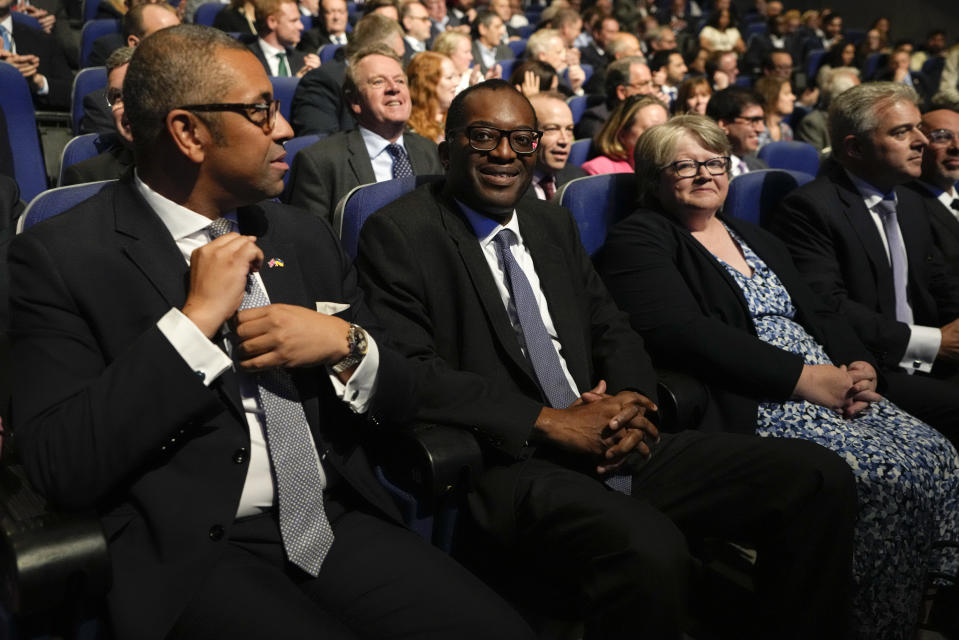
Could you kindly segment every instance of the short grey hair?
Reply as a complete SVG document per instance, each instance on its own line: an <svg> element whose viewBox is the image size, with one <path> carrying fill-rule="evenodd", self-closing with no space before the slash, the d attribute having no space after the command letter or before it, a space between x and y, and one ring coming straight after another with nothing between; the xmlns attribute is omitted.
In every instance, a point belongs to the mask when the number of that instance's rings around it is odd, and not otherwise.
<svg viewBox="0 0 959 640"><path fill-rule="evenodd" d="M526 55L527 59L535 60L539 54L546 51L550 43L554 38L561 39L560 32L555 29L541 29L530 36L527 42Z"/></svg>
<svg viewBox="0 0 959 640"><path fill-rule="evenodd" d="M914 89L904 84L892 82L869 82L851 88L833 97L828 110L828 128L834 151L842 149L843 140L850 135L862 140L878 127L880 112L895 104L906 102L918 107L919 97Z"/></svg>
<svg viewBox="0 0 959 640"><path fill-rule="evenodd" d="M642 206L651 207L661 206L656 196L662 169L675 160L676 149L683 138L687 135L692 135L706 149L722 156L729 156L731 151L730 144L726 135L713 119L697 114L675 115L664 124L654 126L648 129L640 136L634 151L634 163L637 182L638 201Z"/></svg>
<svg viewBox="0 0 959 640"><path fill-rule="evenodd" d="M135 49L134 47L125 46L116 49L108 56L104 64L108 75L118 68L130 62L134 53Z"/></svg>
<svg viewBox="0 0 959 640"><path fill-rule="evenodd" d="M830 70L822 88L822 103L828 107L834 97L859 84L860 74L860 69L853 67L837 67Z"/></svg>

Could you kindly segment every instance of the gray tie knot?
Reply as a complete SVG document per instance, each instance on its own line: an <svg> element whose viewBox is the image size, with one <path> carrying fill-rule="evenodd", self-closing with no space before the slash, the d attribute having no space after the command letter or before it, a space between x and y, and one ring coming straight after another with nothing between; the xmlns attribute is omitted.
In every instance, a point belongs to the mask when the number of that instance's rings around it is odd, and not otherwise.
<svg viewBox="0 0 959 640"><path fill-rule="evenodd" d="M207 229L211 239L215 239L223 235L232 231L233 225L232 221L226 218L221 217L212 222Z"/></svg>
<svg viewBox="0 0 959 640"><path fill-rule="evenodd" d="M892 216L896 214L896 204L894 200L890 199L883 199L874 206L874 207L879 214L884 217Z"/></svg>

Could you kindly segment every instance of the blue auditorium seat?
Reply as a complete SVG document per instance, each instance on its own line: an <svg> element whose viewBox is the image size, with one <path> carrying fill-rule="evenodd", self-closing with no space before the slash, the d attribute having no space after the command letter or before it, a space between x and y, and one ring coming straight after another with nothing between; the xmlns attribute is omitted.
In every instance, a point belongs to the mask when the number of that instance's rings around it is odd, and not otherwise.
<svg viewBox="0 0 959 640"><path fill-rule="evenodd" d="M636 179L633 173L617 173L582 177L575 179L561 186L553 199L571 212L579 230L581 241L589 255L593 255L604 245L608 228L621 218L635 210L636 192Z"/></svg>
<svg viewBox="0 0 959 640"><path fill-rule="evenodd" d="M759 225L765 226L783 198L794 189L813 180L814 176L803 172L774 169L767 169L745 173L730 180L729 190L723 209L724 214Z"/></svg>
<svg viewBox="0 0 959 640"><path fill-rule="evenodd" d="M30 90L25 79L15 66L0 61L0 109L5 117L7 130L3 132L13 152L13 176L18 184L22 198L28 201L47 188L47 177L36 123L35 112Z"/></svg>

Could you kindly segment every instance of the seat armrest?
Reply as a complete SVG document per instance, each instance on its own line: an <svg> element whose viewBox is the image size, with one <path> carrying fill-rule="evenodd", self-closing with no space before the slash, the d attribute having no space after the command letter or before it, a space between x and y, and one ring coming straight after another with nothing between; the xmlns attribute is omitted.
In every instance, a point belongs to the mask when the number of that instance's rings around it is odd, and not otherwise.
<svg viewBox="0 0 959 640"><path fill-rule="evenodd" d="M10 459L12 451L4 450L4 461L0 466L0 601L8 612L23 615L57 609L76 600L93 601L104 597L109 586L110 564L106 541L99 521L92 512L76 513L63 513L53 510L27 481L22 465ZM4 442L4 449L9 449L9 442Z"/></svg>
<svg viewBox="0 0 959 640"><path fill-rule="evenodd" d="M675 432L687 429L696 429L700 425L709 405L709 390L701 381L688 375L660 368L657 372L658 381L657 388L659 399L659 411L661 422L661 429L666 432Z"/></svg>

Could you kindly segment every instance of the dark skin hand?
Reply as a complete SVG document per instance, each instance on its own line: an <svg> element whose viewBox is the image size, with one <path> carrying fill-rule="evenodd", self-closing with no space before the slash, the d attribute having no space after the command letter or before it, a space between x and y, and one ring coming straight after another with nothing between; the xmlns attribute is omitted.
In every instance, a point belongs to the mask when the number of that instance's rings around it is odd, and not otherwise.
<svg viewBox="0 0 959 640"><path fill-rule="evenodd" d="M646 417L647 412L656 410L655 403L636 392L624 391L612 396L605 393L606 386L603 380L595 388L585 394L567 409L556 409L544 407L537 420L535 427L544 439L566 450L592 455L603 460L597 467L597 473L604 474L610 472L623 464L630 453L636 451L647 457L651 451L643 439L648 435L653 443L659 439L659 431Z"/></svg>

